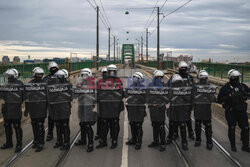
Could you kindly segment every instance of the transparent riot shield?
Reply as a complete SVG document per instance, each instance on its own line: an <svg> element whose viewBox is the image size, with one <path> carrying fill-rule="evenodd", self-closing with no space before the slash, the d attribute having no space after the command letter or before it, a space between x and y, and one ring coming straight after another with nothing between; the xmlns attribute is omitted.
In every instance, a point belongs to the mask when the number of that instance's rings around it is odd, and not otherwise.
<svg viewBox="0 0 250 167"><path fill-rule="evenodd" d="M191 105L192 103L192 89L193 91L192 87L180 87L174 88L175 87L171 88L171 93L170 97L171 106L182 106Z"/></svg>
<svg viewBox="0 0 250 167"><path fill-rule="evenodd" d="M97 97L96 89L92 87L93 88L89 88L88 86L77 86L77 87L73 89L74 95L74 97L78 99L78 115L80 122L95 122L97 119L97 112L94 111L94 109L96 105L96 95Z"/></svg>
<svg viewBox="0 0 250 167"><path fill-rule="evenodd" d="M169 103L169 93L170 89L167 87L149 87L148 90L147 98L147 102L149 107L149 109L151 121L165 121L166 105L167 104Z"/></svg>
<svg viewBox="0 0 250 167"><path fill-rule="evenodd" d="M194 104L210 104L216 101L215 100L216 87L211 85L195 85L194 90Z"/></svg>
<svg viewBox="0 0 250 167"><path fill-rule="evenodd" d="M72 85L67 83L65 84L60 84L52 85L48 85L48 97L50 117L55 120L68 119L70 115L71 111L72 92Z"/></svg>
<svg viewBox="0 0 250 167"><path fill-rule="evenodd" d="M145 116L146 116L146 110L145 112L146 106L145 107L147 91L146 87L129 87L125 89L126 105L127 110L128 114L128 118L130 122L134 122L143 121Z"/></svg>
<svg viewBox="0 0 250 167"><path fill-rule="evenodd" d="M47 115L47 84L45 83L28 83L24 85L24 89L25 93L24 92L25 100L25 111L29 113L31 118L45 118Z"/></svg>
<svg viewBox="0 0 250 167"><path fill-rule="evenodd" d="M122 108L123 103L122 98L123 100L123 87L121 82L118 78L119 81L112 80L108 81L105 82L98 85L97 97L99 105L99 116L102 118L115 118L119 117Z"/></svg>

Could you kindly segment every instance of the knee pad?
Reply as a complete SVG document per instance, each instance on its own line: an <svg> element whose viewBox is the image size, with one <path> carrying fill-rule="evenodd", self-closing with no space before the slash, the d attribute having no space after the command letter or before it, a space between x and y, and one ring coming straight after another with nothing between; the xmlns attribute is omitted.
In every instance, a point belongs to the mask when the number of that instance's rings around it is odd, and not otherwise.
<svg viewBox="0 0 250 167"><path fill-rule="evenodd" d="M233 125L231 126L229 126L229 130L235 130L235 126Z"/></svg>
<svg viewBox="0 0 250 167"><path fill-rule="evenodd" d="M43 122L39 122L38 124L39 126L43 126Z"/></svg>
<svg viewBox="0 0 250 167"><path fill-rule="evenodd" d="M69 124L65 122L63 124L64 129L66 126L67 128Z"/></svg>
<svg viewBox="0 0 250 167"><path fill-rule="evenodd" d="M180 123L181 128L182 127L185 127L186 125L186 124L182 122L183 123Z"/></svg>

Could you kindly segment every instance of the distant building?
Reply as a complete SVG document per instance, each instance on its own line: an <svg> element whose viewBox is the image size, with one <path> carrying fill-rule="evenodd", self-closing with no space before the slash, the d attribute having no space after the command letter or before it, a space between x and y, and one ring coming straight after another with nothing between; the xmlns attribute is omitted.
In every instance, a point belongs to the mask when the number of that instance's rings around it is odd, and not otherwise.
<svg viewBox="0 0 250 167"><path fill-rule="evenodd" d="M39 59L34 59L34 63L43 63L43 61Z"/></svg>
<svg viewBox="0 0 250 167"><path fill-rule="evenodd" d="M14 56L13 60L13 64L17 64L20 63L20 59L19 56Z"/></svg>
<svg viewBox="0 0 250 167"><path fill-rule="evenodd" d="M34 62L34 60L24 60L24 64L33 64Z"/></svg>
<svg viewBox="0 0 250 167"><path fill-rule="evenodd" d="M10 60L8 56L3 56L2 59L2 63L5 64L9 64L10 62Z"/></svg>

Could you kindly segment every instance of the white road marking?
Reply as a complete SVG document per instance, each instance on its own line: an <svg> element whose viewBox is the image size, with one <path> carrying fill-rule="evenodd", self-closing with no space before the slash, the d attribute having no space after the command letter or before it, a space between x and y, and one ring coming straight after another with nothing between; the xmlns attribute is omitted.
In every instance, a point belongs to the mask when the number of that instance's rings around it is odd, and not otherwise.
<svg viewBox="0 0 250 167"><path fill-rule="evenodd" d="M121 167L128 167L128 145L126 145L126 141L128 140L128 125L127 112L125 108L124 115L124 132L123 141L122 156Z"/></svg>

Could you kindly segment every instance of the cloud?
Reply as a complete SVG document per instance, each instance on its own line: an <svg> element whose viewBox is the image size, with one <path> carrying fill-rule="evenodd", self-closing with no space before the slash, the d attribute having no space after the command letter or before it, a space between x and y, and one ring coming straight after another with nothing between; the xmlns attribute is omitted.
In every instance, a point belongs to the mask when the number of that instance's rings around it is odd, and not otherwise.
<svg viewBox="0 0 250 167"><path fill-rule="evenodd" d="M95 54L96 26L96 11L84 0L21 0L10 0L8 1L0 1L0 46L0 55L24 55L28 53L35 56L39 50L39 57L62 56L69 55L69 52L77 50L80 51L90 51ZM205 58L209 56L219 60L225 57L225 52L229 55L245 59L250 51L250 2L247 0L194 0L177 12L169 16L163 20L160 27L161 51L173 50L177 56L182 52L186 54L191 54L198 57L202 56ZM142 35L145 41L145 25L153 10L147 7L153 7L156 2L151 0L102 0L107 15L112 27L112 34L117 35L119 39L119 43L138 43L134 40ZM107 54L108 38L108 32L100 19L100 48L102 54ZM186 2L187 0L169 0L161 12L167 14ZM149 38L149 45L152 50L150 54L156 56L156 30ZM150 33L156 28L156 18L149 27ZM127 9L130 13L128 16L124 14ZM162 5L164 1L160 0L158 5ZM141 7L146 7L145 9L137 9ZM65 54L60 53L61 48ZM151 18L155 17L155 11ZM19 45L21 48L14 48ZM96 1L99 5L101 1ZM14 49L10 50L11 45ZM129 30L129 34L125 33Z"/></svg>

